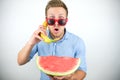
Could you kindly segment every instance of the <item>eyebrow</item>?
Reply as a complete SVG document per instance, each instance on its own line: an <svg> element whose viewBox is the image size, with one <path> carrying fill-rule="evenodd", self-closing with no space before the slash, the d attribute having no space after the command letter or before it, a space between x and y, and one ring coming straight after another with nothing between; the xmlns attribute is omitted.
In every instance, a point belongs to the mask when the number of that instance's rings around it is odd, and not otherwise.
<svg viewBox="0 0 120 80"><path fill-rule="evenodd" d="M60 16L57 18L62 18L62 19L66 17ZM55 18L55 16L51 16L48 18Z"/></svg>
<svg viewBox="0 0 120 80"><path fill-rule="evenodd" d="M57 17L62 18L66 18L61 14ZM52 14L48 17L53 18L54 18L56 17Z"/></svg>

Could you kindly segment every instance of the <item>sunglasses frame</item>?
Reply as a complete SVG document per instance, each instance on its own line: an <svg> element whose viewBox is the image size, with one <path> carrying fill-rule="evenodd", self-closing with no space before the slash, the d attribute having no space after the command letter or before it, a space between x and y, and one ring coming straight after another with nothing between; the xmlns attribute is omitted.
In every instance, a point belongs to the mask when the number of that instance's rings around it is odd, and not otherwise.
<svg viewBox="0 0 120 80"><path fill-rule="evenodd" d="M46 20L49 26L50 25L52 26L55 25L56 21L58 24L58 25L62 26L66 25L66 24L68 20L68 18L62 19L58 19L50 18L46 18ZM54 22L54 24L51 24L48 23L48 20L53 20ZM65 23L64 24L60 24L59 20L60 21L61 20L65 20Z"/></svg>

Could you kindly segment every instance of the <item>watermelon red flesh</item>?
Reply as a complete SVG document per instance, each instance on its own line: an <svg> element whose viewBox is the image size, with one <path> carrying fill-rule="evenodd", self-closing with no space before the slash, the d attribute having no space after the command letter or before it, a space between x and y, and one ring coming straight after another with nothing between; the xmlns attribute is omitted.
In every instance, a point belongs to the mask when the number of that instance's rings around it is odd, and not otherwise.
<svg viewBox="0 0 120 80"><path fill-rule="evenodd" d="M48 57L44 57L40 60L39 64L41 64L41 66L45 68L47 70L53 71L54 73L54 71L59 72L65 72L72 69L74 65L78 64L76 63L77 61L78 60L74 58L70 58L72 59L62 57L60 58L61 57L57 58L59 57L50 56ZM49 58L49 59L48 60L48 58ZM61 63L62 63L62 64L61 65Z"/></svg>
<svg viewBox="0 0 120 80"><path fill-rule="evenodd" d="M80 63L80 59L78 58L64 57L50 56L39 56L39 59L38 57L37 62L39 69L48 74L53 75L62 76L60 75L65 75L69 74L73 72L78 68Z"/></svg>

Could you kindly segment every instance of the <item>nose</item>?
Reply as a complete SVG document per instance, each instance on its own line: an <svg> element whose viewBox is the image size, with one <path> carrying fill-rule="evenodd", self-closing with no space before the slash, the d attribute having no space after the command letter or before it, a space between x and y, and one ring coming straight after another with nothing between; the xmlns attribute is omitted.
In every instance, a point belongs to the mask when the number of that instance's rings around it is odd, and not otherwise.
<svg viewBox="0 0 120 80"><path fill-rule="evenodd" d="M58 21L56 19L55 23L55 27L59 26L58 25Z"/></svg>

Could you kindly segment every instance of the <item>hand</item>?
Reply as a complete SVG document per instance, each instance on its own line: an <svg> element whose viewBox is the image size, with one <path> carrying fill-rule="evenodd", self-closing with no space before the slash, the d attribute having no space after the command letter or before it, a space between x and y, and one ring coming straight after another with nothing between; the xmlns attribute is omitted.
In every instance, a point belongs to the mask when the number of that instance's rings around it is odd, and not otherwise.
<svg viewBox="0 0 120 80"><path fill-rule="evenodd" d="M49 76L50 80L57 80L59 79L55 79L54 76L53 76L46 74Z"/></svg>
<svg viewBox="0 0 120 80"><path fill-rule="evenodd" d="M57 80L70 80L70 79L72 76L72 74L68 74L70 75L62 76L55 76L53 77Z"/></svg>
<svg viewBox="0 0 120 80"><path fill-rule="evenodd" d="M53 76L49 75L48 75L50 79L51 80L56 80Z"/></svg>
<svg viewBox="0 0 120 80"><path fill-rule="evenodd" d="M41 25L40 25L37 30L35 30L33 34L29 40L28 43L32 45L34 45L38 42L42 40L41 36L40 38L40 33L42 33L46 35L46 31L44 27Z"/></svg>

